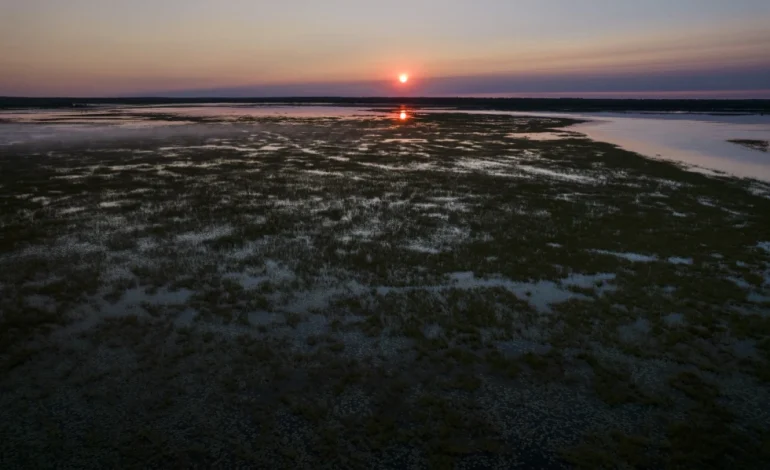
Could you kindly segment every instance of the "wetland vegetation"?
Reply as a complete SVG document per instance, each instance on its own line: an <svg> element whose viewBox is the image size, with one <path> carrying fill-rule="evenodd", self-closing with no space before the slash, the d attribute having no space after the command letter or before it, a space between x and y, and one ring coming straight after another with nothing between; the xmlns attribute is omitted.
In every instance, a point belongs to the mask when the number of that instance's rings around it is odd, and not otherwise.
<svg viewBox="0 0 770 470"><path fill-rule="evenodd" d="M671 162L648 159L570 131L567 119L460 114L414 114L404 121L379 115L355 119L270 117L228 119L133 113L147 128L82 133L0 146L0 433L0 468L15 468L711 468L766 468L770 455L770 188L762 182L691 172ZM109 111L99 119L128 120L120 111ZM66 125L69 118L58 117L47 124Z"/></svg>
<svg viewBox="0 0 770 470"><path fill-rule="evenodd" d="M728 141L751 149L758 150L764 152L770 151L770 142L765 140L745 139L732 139Z"/></svg>

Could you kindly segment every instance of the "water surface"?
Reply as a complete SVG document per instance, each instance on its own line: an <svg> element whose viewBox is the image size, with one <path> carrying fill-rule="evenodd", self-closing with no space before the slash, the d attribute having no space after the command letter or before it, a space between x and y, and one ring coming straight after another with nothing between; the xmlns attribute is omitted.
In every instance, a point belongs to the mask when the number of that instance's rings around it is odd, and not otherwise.
<svg viewBox="0 0 770 470"><path fill-rule="evenodd" d="M687 113L552 113L501 111L476 111L441 109L413 109L416 112L456 112L472 114L497 114L578 119L588 121L570 128L595 140L608 142L649 157L667 159L685 164L692 170L710 173L718 172L736 176L770 181L770 154L728 142L732 139L770 140L770 116L754 115L718 115ZM106 126L113 128L137 128L187 124L202 118L219 118L225 121L236 121L240 118L274 117L325 118L345 118L356 119L383 115L382 111L395 112L389 108L378 111L368 107L318 105L283 105L207 103L209 104L150 106L105 106L80 110L32 110L0 112L0 118L12 122L0 125L0 145L54 137L62 132L71 133L97 130ZM157 118L161 116L173 116L175 120L168 121ZM406 119L398 112L392 117Z"/></svg>
<svg viewBox="0 0 770 470"><path fill-rule="evenodd" d="M735 176L770 181L770 154L728 142L732 139L770 140L770 116L754 115L716 115L685 113L594 113L590 114L507 112L511 115L582 119L590 121L570 127L594 140L608 142L637 153L650 157L677 161L693 167L694 171L723 172Z"/></svg>

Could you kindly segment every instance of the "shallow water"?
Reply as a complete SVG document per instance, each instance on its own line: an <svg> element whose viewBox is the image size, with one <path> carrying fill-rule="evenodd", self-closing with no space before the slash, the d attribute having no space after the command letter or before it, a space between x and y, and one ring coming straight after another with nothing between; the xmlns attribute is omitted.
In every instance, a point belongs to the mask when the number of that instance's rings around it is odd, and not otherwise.
<svg viewBox="0 0 770 470"><path fill-rule="evenodd" d="M125 106L121 105L90 108L86 110L59 109L47 110L43 109L0 111L0 119L8 122L0 122L0 146L50 140L75 140L87 138L104 138L108 136L138 137L146 136L146 131L159 135L165 132L182 133L186 130L166 131L162 130L171 126L185 129L189 132L197 132L210 123L201 123L197 120L208 118L225 122L236 122L241 118L271 117L360 119L381 116L399 120L397 113L388 115L366 108L345 106L293 105L235 105L211 103L199 105L149 106ZM174 117L168 121L163 117Z"/></svg>
<svg viewBox="0 0 770 470"><path fill-rule="evenodd" d="M766 153L746 148L727 141L733 139L770 140L770 116L639 115L618 117L614 116L608 117L597 115L599 120L575 126L571 129L584 133L594 140L610 142L632 151L648 156L675 160L686 164L727 173L737 176L770 181L770 156Z"/></svg>
<svg viewBox="0 0 770 470"><path fill-rule="evenodd" d="M0 118L25 123L53 120L66 120L66 122L91 123L119 123L143 120L142 115L162 114L171 116L196 118L209 117L225 118L282 116L287 117L353 117L379 114L368 107L309 105L244 105L221 103L211 103L198 105L177 105L135 106L121 105L96 107L83 110L64 109L44 110L35 109L27 110L0 111Z"/></svg>
<svg viewBox="0 0 770 470"><path fill-rule="evenodd" d="M591 121L573 126L569 129L584 134L594 140L608 142L649 157L673 160L695 167L694 171L723 172L735 176L770 181L770 155L729 142L730 139L770 140L770 116L752 115L716 115L689 113L591 113L587 114L522 112L493 112L499 114L579 119Z"/></svg>
<svg viewBox="0 0 770 470"><path fill-rule="evenodd" d="M242 117L270 117L274 116L287 117L315 118L326 117L345 117L370 116L379 114L366 108L346 106L292 105L243 105L212 104L205 106L162 106L129 108L121 111L140 114L157 113L200 118L205 117L235 118Z"/></svg>
<svg viewBox="0 0 770 470"><path fill-rule="evenodd" d="M580 132L592 139L611 143L626 149L649 157L673 160L690 166L692 170L708 173L721 172L736 176L770 181L770 155L729 142L729 139L770 140L770 116L750 115L717 115L686 113L549 113L502 111L471 111L440 109L424 109L416 112L459 112L473 114L495 114L580 119L590 121L571 127L572 131ZM86 111L58 110L0 111L0 118L13 121L0 126L0 145L56 137L62 133L78 133L106 128L131 129L186 124L191 122L179 121L148 120L147 115L155 114L172 115L176 117L237 119L243 117L356 118L378 116L404 119L394 111L391 116L367 107L312 105L237 105L211 103L202 105L142 106L101 107ZM528 138L536 140L568 138L570 134L548 133L541 136L511 135L512 138ZM30 128L29 123L40 124Z"/></svg>

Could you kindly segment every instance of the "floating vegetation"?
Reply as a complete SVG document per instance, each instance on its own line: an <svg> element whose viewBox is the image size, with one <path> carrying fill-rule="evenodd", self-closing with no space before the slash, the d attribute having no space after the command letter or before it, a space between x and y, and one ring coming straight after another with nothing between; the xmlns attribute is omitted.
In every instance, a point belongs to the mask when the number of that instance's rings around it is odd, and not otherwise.
<svg viewBox="0 0 770 470"><path fill-rule="evenodd" d="M770 142L764 140L742 139L732 139L727 141L733 143L755 150L766 152L770 152Z"/></svg>

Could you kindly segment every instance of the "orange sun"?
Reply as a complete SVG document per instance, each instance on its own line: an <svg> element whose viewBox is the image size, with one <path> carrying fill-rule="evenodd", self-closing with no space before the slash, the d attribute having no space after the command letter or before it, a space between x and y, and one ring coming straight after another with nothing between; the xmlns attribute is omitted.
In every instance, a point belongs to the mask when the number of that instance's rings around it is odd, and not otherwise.
<svg viewBox="0 0 770 470"><path fill-rule="evenodd" d="M402 83L406 83L409 79L409 78L408 74L404 73L403 73L399 75L399 81Z"/></svg>

